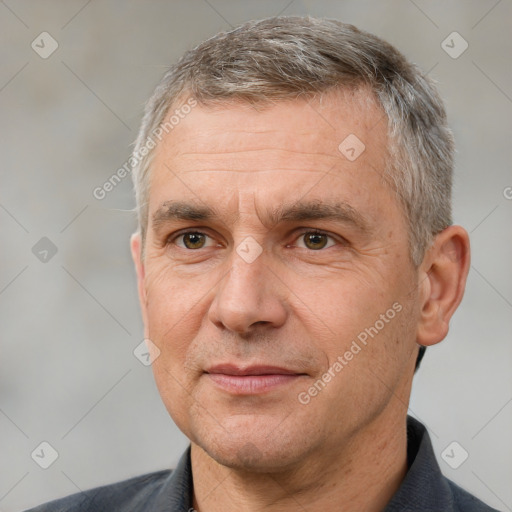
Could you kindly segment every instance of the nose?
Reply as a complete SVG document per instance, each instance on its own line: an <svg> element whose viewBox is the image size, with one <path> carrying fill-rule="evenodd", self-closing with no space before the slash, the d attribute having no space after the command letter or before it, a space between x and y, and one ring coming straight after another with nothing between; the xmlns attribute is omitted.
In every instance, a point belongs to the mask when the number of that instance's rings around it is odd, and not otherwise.
<svg viewBox="0 0 512 512"><path fill-rule="evenodd" d="M233 251L229 270L220 283L210 307L208 317L218 328L225 329L241 335L251 333L257 326L280 327L285 323L287 314L285 305L286 287L283 282L270 268L265 262L264 253L255 260L250 262L246 261L237 253Z"/></svg>

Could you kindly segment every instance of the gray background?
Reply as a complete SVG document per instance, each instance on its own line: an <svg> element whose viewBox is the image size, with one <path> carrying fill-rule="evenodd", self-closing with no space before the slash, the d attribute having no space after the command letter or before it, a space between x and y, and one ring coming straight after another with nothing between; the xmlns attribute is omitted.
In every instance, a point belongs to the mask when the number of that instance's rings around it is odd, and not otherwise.
<svg viewBox="0 0 512 512"><path fill-rule="evenodd" d="M153 382L150 367L143 366L132 354L143 335L128 239L135 226L131 181L128 177L100 202L91 194L127 160L137 131L143 104L168 65L201 40L246 20L281 14L306 14L337 18L386 38L439 82L458 145L454 198L455 221L470 230L473 254L466 294L444 343L429 349L414 384L410 413L427 424L442 470L449 477L500 510L512 510L512 343L511 221L512 214L511 185L512 71L511 4L510 0L460 1L239 1L207 0L167 1L4 1L0 2L0 36L1 180L0 219L2 230L0 257L0 511L17 511L49 499L146 472L173 466L188 443L167 415ZM30 456L43 440L48 442L58 451L59 458L45 471ZM455 30L469 43L469 48L455 60L444 51L440 43ZM457 470L450 468L440 454L454 440L470 454ZM50 33L60 46L45 60L30 47L43 30ZM58 248L55 255L42 262L31 249L44 236Z"/></svg>

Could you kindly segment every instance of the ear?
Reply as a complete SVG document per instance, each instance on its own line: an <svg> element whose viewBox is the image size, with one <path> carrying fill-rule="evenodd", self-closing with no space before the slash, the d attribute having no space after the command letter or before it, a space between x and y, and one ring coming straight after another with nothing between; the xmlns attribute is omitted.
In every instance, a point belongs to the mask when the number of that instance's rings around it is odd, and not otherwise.
<svg viewBox="0 0 512 512"><path fill-rule="evenodd" d="M427 252L421 265L418 275L419 280L420 314L417 332L417 344L425 346L433 345L445 339L449 329L449 321L462 299L470 264L470 247L469 236L466 230L460 226L450 226L436 236L432 246Z"/></svg>
<svg viewBox="0 0 512 512"><path fill-rule="evenodd" d="M139 232L131 234L130 243L131 252L135 267L137 278L138 295L141 308L144 327L144 337L148 339L147 325L147 300L145 284L145 268L144 263L142 260L142 244L140 234Z"/></svg>

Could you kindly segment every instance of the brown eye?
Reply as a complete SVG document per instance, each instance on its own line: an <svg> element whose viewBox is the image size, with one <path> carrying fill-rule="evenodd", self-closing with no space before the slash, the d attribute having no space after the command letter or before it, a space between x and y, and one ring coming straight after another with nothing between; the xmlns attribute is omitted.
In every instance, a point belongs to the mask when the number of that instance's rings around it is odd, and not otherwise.
<svg viewBox="0 0 512 512"><path fill-rule="evenodd" d="M204 234L197 232L191 232L183 234L177 238L182 238L185 248L190 249L199 249L203 247L207 238Z"/></svg>
<svg viewBox="0 0 512 512"><path fill-rule="evenodd" d="M297 243L299 247L311 250L316 251L336 245L335 239L330 235L326 233L314 230L315 231L303 231L299 238Z"/></svg>
<svg viewBox="0 0 512 512"><path fill-rule="evenodd" d="M304 237L305 244L309 249L316 250L324 248L326 245L328 240L328 236L324 234L318 233L307 233L303 235Z"/></svg>

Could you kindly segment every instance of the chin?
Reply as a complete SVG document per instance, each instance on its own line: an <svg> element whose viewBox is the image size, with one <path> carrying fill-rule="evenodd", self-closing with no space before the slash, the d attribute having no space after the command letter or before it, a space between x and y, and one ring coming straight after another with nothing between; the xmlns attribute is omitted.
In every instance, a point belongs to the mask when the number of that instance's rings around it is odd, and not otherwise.
<svg viewBox="0 0 512 512"><path fill-rule="evenodd" d="M312 447L307 445L306 440L300 438L298 431L296 436L291 436L289 431L286 436L281 433L272 432L272 429L260 429L256 422L251 428L240 429L227 431L218 425L216 429L210 429L202 435L195 436L195 441L213 460L222 465L240 471L247 471L257 473L276 473L290 470L303 460Z"/></svg>
<svg viewBox="0 0 512 512"><path fill-rule="evenodd" d="M239 471L245 471L253 473L278 473L292 469L301 457L295 457L284 447L262 451L261 447L247 440L246 442L237 446L227 450L223 448L215 447L211 449L205 450L210 457L223 466Z"/></svg>

